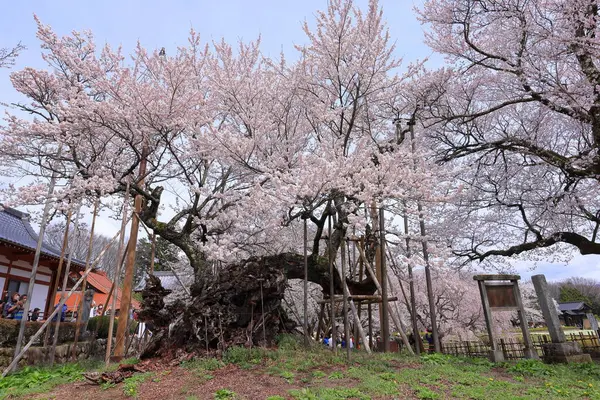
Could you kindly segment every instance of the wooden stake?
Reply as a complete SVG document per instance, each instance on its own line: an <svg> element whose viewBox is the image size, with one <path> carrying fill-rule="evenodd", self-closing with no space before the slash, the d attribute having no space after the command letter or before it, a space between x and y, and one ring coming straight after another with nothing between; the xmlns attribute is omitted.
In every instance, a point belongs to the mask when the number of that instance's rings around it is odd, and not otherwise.
<svg viewBox="0 0 600 400"><path fill-rule="evenodd" d="M58 313L67 300L76 291L92 269L96 267L99 262L116 239L118 235L115 235L103 249L96 258L95 262L87 269L79 280L75 284L66 297L62 297L58 305L34 335L30 339L17 356L13 360L9 366L3 371L2 377L5 377L18 363L23 356L51 322L51 321ZM60 318L56 319L60 321Z"/></svg>
<svg viewBox="0 0 600 400"><path fill-rule="evenodd" d="M53 366L55 357L55 353L59 335L60 325L60 316L56 318L53 340L52 346L50 350L50 366ZM73 253L70 248L68 257L63 279L61 295L61 303L64 304L63 300L65 291L67 286L69 274ZM77 237L79 230L79 216L81 205L79 205L76 212L76 217L74 231L74 237ZM62 312L62 304L56 309L61 308L58 312Z"/></svg>
<svg viewBox="0 0 600 400"><path fill-rule="evenodd" d="M65 231L63 236L63 240L57 273L56 278L54 281L51 292L51 305L46 309L51 309L52 306L54 306L55 298L58 289L58 285L62 271L66 252L69 240L68 239L68 235L70 228L72 213L72 207L70 206L67 214L66 221ZM47 349L50 337L50 329L47 329L44 336L43 347ZM49 352L45 355L49 356Z"/></svg>
<svg viewBox="0 0 600 400"><path fill-rule="evenodd" d="M118 263L116 267L116 271L113 284L115 288L115 293L113 294L107 341L107 345L105 357L105 365L108 366L110 362L115 315L116 313L116 302L118 295L118 283L120 278L122 259L125 255L124 241L129 201L130 184L128 179L126 186L126 190L123 202L122 221L121 228L119 232ZM128 242L128 246L135 246L135 242L132 242L131 237ZM123 303L123 299L121 297L121 307ZM106 305L103 311L106 312Z"/></svg>
<svg viewBox="0 0 600 400"><path fill-rule="evenodd" d="M84 279L82 286L81 299L79 306L77 310L76 327L74 342L72 353L72 358L75 362L77 358L77 346L80 333L83 308L87 283L87 279ZM94 208L92 222L90 232L90 236L88 245L88 249L86 257L86 270L90 263L92 254L94 233L97 214L98 212L99 199L95 199Z"/></svg>

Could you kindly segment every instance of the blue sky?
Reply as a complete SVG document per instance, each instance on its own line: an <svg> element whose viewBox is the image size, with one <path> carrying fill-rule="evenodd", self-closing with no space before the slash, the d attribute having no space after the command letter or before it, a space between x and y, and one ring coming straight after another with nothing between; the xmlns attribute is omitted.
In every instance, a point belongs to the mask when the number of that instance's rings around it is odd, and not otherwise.
<svg viewBox="0 0 600 400"><path fill-rule="evenodd" d="M36 26L33 17L34 13L45 23L51 25L60 36L75 30L92 30L99 46L107 42L114 46L122 45L125 52L131 51L138 41L147 48L166 48L168 53L178 46L186 45L190 28L194 28L204 41L220 40L223 36L229 43L239 40L250 41L261 35L263 52L274 57L282 50L289 54L294 53L293 44L303 44L306 40L300 24L305 20L314 21L314 11L326 8L327 0L307 0L301 1L279 0L224 0L219 2L203 0L194 1L176 0L169 1L147 0L108 0L89 2L68 0L10 2L4 4L0 18L0 47L9 47L20 41L28 48L18 59L14 69L20 69L26 66L44 69L45 65L40 56L39 43L35 36ZM431 52L423 43L423 29L417 19L412 7L421 5L423 0L380 0L392 36L397 44L396 55L408 63L431 56ZM562 279L570 276L583 276L600 279L600 256L576 256L567 266L563 264L539 263L536 270L532 272L530 263L519 263L516 270L526 279L534 273L545 273L550 280ZM10 84L8 70L0 70L0 103L9 103L21 100ZM119 229L119 222L103 217L99 223L99 230L110 236ZM367 0L356 0L357 5L366 6ZM433 64L440 65L440 57L433 57Z"/></svg>

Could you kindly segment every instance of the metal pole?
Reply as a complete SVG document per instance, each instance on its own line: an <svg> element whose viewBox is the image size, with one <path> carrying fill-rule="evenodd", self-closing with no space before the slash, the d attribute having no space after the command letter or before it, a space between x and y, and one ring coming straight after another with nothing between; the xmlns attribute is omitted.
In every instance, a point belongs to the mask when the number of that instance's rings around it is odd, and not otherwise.
<svg viewBox="0 0 600 400"><path fill-rule="evenodd" d="M19 331L16 343L14 355L15 357L20 353L26 325L28 312L31 304L35 282L39 264L45 231L52 203L52 198L57 179L57 172L53 170L49 183L46 201L44 206L36 248L27 293L27 299L24 306L25 312L25 317L20 320ZM60 158L62 151L62 145L58 146L56 157Z"/></svg>
<svg viewBox="0 0 600 400"><path fill-rule="evenodd" d="M59 305L62 308L60 304L64 304L63 300L65 291L67 286L69 273L72 260L73 253L70 248L68 252L67 262L65 270L63 279L61 295L61 299ZM60 317L57 316L55 326L52 346L50 350L50 365L53 366L55 357L55 352L58 340L60 327ZM79 230L79 216L81 205L79 205L76 212L75 216L76 216L75 222L74 233L74 237L77 237ZM57 311L62 312L62 309Z"/></svg>
<svg viewBox="0 0 600 400"><path fill-rule="evenodd" d="M332 227L331 220L331 215L328 215L328 261L329 265L330 285L330 292L331 312L332 334L331 338L332 342L332 351L337 354L337 348L336 344L337 340L337 336L335 319L335 303L334 296L335 298L334 279L334 271L331 242Z"/></svg>
<svg viewBox="0 0 600 400"><path fill-rule="evenodd" d="M84 302L87 283L87 279L84 279L82 286L81 296L81 300L77 309L76 328L74 342L72 352L72 357L74 361L76 361L77 353L77 347L78 341L80 334L82 314L84 307ZM88 246L88 251L86 257L86 270L90 263L92 254L94 233L97 214L98 210L99 200L97 198L94 204L94 208L92 222L90 230L90 236Z"/></svg>
<svg viewBox="0 0 600 400"><path fill-rule="evenodd" d="M412 262L412 254L410 246L409 229L406 201L404 204L404 232L406 236L405 240L406 246L406 254L408 262L408 267L407 265L409 281L410 303L410 310L413 334L415 345L415 352L418 357L420 354L420 347L418 341L420 336L417 323L417 318L416 303Z"/></svg>
<svg viewBox="0 0 600 400"><path fill-rule="evenodd" d="M417 205L419 216L420 234L421 232L422 241L423 257L425 261L425 270L427 289L427 293L429 305L432 332L435 352L440 352L441 350L439 339L434 297L428 250L428 243L426 239L426 229L424 221L423 209L421 202L417 199ZM413 155L416 153L415 137L414 130L414 120L410 120L409 127L411 138L411 148ZM415 169L417 168L415 159L413 160Z"/></svg>
<svg viewBox="0 0 600 400"><path fill-rule="evenodd" d="M304 218L304 227L303 231L304 235L304 294L304 303L303 301L304 313L303 325L304 333L304 343L307 348L309 346L308 325L308 273L307 236L307 218Z"/></svg>
<svg viewBox="0 0 600 400"><path fill-rule="evenodd" d="M383 318L382 323L382 339L384 342L384 352L389 352L390 350L389 314L388 290L387 277L387 268L385 252L385 224L383 207L379 207L380 250L379 253L381 259L380 263L381 267L381 284L382 306L382 314Z"/></svg>
<svg viewBox="0 0 600 400"><path fill-rule="evenodd" d="M345 290L343 292L343 301L344 323L344 331L346 346L346 350L347 362L350 362L350 333L348 317L348 300L349 292L346 286L346 262L345 245L345 241L343 237L340 244L341 259L341 263L342 275L341 280Z"/></svg>
<svg viewBox="0 0 600 400"><path fill-rule="evenodd" d="M112 347L112 343L115 315L116 307L116 303L118 295L118 284L121 273L121 268L125 254L124 239L125 241L125 231L128 218L127 218L129 199L130 184L128 179L126 186L126 190L123 201L122 220L121 227L119 233L119 243L117 259L118 265L117 263L115 274L113 285L114 285L114 291L111 304L111 312L109 320L109 327L107 339L107 345L105 359L106 366L108 366L110 362L110 358ZM127 247L135 244L129 239ZM106 313L106 306L104 306L103 313Z"/></svg>

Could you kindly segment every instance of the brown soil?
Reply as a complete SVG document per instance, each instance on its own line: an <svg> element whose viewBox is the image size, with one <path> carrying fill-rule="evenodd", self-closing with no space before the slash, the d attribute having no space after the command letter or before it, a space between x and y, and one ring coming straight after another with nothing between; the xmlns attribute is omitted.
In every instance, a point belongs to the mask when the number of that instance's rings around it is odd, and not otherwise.
<svg viewBox="0 0 600 400"><path fill-rule="evenodd" d="M171 367L167 364L153 364L151 369L154 374L139 386L137 399L144 400L165 400L214 399L217 391L221 389L228 389L236 394L235 399L261 400L277 395L290 400L289 390L315 386L324 387L352 387L358 384L358 380L347 378L310 380L312 371L296 374L294 382L290 383L282 377L270 375L261 367L249 370L242 369L234 365L229 365L216 371L200 372L190 370L177 366ZM37 400L116 400L133 399L123 394L123 383L107 388L91 383L83 381L56 387L51 392L37 395L31 398ZM399 398L410 399L414 398L414 392L408 387L404 385L398 385L399 394L390 398ZM331 369L326 372L330 374L335 371L343 371L345 367ZM410 368L411 364L400 364L398 368ZM308 383L303 384L303 377Z"/></svg>

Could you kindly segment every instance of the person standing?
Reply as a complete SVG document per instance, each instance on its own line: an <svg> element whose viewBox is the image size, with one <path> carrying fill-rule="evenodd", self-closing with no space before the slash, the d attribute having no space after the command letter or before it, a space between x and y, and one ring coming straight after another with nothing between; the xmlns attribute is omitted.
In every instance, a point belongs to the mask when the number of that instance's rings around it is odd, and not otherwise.
<svg viewBox="0 0 600 400"><path fill-rule="evenodd" d="M16 291L12 296L11 300L4 306L4 310L3 314L9 319L21 320L23 316L23 312L24 308L19 294Z"/></svg>

